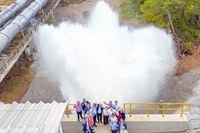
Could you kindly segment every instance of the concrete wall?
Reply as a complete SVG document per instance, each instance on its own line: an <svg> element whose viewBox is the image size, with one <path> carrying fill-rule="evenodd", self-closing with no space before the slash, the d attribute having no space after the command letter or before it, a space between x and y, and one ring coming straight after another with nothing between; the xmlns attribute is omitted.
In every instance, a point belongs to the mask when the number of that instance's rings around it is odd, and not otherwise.
<svg viewBox="0 0 200 133"><path fill-rule="evenodd" d="M188 121L185 115L182 116L184 117L180 117L180 114L177 114L165 115L165 117L161 117L163 116L159 114L151 114L150 117L147 117L147 115L133 115L132 117L126 116L126 121L128 128L129 133L143 133L162 132L174 132L183 131L187 130ZM64 133L81 133L82 131L82 122L77 122L77 120L76 115L70 115L70 117L65 119L61 122L63 130ZM98 133L110 133L109 126L100 125L96 124L99 126L95 128L95 132ZM101 132L99 132L98 128L102 128Z"/></svg>
<svg viewBox="0 0 200 133"><path fill-rule="evenodd" d="M128 130L130 133L137 132L135 133L140 133L159 132L172 132L183 131L187 130L187 128L188 122L186 116L185 118L185 114L183 117L180 117L180 115L172 114L174 115L165 115L165 117L162 117L162 115L150 115L149 119L146 115L135 115L131 118L127 118L127 120L126 122L128 126Z"/></svg>
<svg viewBox="0 0 200 133"><path fill-rule="evenodd" d="M138 132L142 133L159 132L172 132L183 131L187 129L187 123L185 122L177 122L171 121L165 122L157 121L151 122L145 121L147 122L132 121L134 122L127 122L128 128L129 133L140 133Z"/></svg>

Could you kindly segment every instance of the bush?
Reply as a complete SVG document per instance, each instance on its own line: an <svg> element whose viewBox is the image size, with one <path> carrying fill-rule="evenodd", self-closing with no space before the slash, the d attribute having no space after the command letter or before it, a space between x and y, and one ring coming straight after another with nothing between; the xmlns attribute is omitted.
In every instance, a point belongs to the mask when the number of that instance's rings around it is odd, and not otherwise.
<svg viewBox="0 0 200 133"><path fill-rule="evenodd" d="M120 7L121 7L121 9L122 17L127 20L128 20L134 17L135 16L132 5L130 1L123 1Z"/></svg>
<svg viewBox="0 0 200 133"><path fill-rule="evenodd" d="M187 42L183 44L183 51L184 49L183 53L189 53L187 52L191 53L190 52L193 48L193 43L191 42Z"/></svg>
<svg viewBox="0 0 200 133"><path fill-rule="evenodd" d="M169 29L172 31L174 30L173 34L178 37L178 39L182 46L181 52L187 52L188 50L192 50L192 42L195 40L200 38L200 8L200 0L147 0L123 0L121 6L121 13L124 18L129 18L139 16L139 18L145 21L146 22L152 23L159 27Z"/></svg>

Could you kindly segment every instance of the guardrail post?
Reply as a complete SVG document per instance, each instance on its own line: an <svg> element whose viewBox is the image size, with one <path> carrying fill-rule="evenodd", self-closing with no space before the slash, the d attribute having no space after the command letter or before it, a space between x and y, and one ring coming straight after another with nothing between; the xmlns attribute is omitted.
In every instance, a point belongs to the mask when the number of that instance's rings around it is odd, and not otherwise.
<svg viewBox="0 0 200 133"><path fill-rule="evenodd" d="M180 117L183 117L184 105L183 103L181 107L181 112Z"/></svg>
<svg viewBox="0 0 200 133"><path fill-rule="evenodd" d="M131 103L130 106L130 117L132 117L132 112Z"/></svg>
<svg viewBox="0 0 200 133"><path fill-rule="evenodd" d="M69 118L69 113L68 106L67 104L66 111L67 118Z"/></svg>
<svg viewBox="0 0 200 133"><path fill-rule="evenodd" d="M188 104L188 110L190 110L190 108L191 104Z"/></svg>
<svg viewBox="0 0 200 133"><path fill-rule="evenodd" d="M162 113L162 117L164 117L166 108L166 106L167 105L163 104Z"/></svg>
<svg viewBox="0 0 200 133"><path fill-rule="evenodd" d="M149 117L150 111L150 104L146 105L148 106L147 109L148 107L147 113L147 117Z"/></svg>

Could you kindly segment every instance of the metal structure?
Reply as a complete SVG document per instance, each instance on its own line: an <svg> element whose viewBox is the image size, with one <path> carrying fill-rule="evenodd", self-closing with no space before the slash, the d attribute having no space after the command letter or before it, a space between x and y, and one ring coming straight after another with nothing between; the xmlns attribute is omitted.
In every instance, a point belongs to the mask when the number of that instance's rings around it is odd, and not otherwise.
<svg viewBox="0 0 200 133"><path fill-rule="evenodd" d="M14 102L10 104L5 104L1 102L0 103L0 133L59 133L57 132L62 133L61 122L67 103L68 102L62 103L58 103L55 101L51 102L53 103L45 103L41 102L37 103L32 103L28 102L24 103L18 103Z"/></svg>
<svg viewBox="0 0 200 133"><path fill-rule="evenodd" d="M29 0L18 0L6 8L2 11L0 13L0 27L1 27L9 20L14 17L15 14L24 7L31 1Z"/></svg>
<svg viewBox="0 0 200 133"><path fill-rule="evenodd" d="M147 111L147 117L151 116L150 115L150 111L162 111L162 117L164 117L166 111L181 111L180 116L180 117L184 117L183 116L184 111L189 111L190 109L190 105L191 107L190 103L162 103L146 102L132 102L128 103L124 103L123 105L123 108L124 110L129 112L130 116L131 117L132 117L133 111ZM66 110L67 119L68 117L69 119L69 115L71 111L75 111L76 110L72 107L77 104L68 104ZM135 107L132 106L137 106Z"/></svg>
<svg viewBox="0 0 200 133"><path fill-rule="evenodd" d="M20 42L18 39L14 39L9 45L7 49L0 53L0 82L2 81L14 65L17 61L25 49L29 44L32 40L33 36L33 32L35 29L35 27L28 27L28 30L25 30L24 35L25 36L21 37ZM45 23L48 19L53 13L53 12L60 2L62 0L49 0L44 8L43 7L43 12L38 15L37 16L38 23L34 26L38 26L40 24ZM1 38L0 40L0 46L1 44Z"/></svg>
<svg viewBox="0 0 200 133"><path fill-rule="evenodd" d="M38 11L42 9L42 7L46 5L47 1L48 0L35 0L35 1L31 3L28 7L13 20L10 24L5 27L5 29L0 32L0 52L2 52L10 43L14 38L24 27L28 25L30 21L38 12Z"/></svg>
<svg viewBox="0 0 200 133"><path fill-rule="evenodd" d="M165 102L161 103L147 102L132 102L128 103L124 103L124 107L123 107L125 111L129 111L130 115L130 117L132 117L133 111L147 111L147 117L151 116L150 115L150 111L161 111L162 113L162 117L164 117L166 113L166 111L180 111L180 117L184 117L183 116L184 111L189 111L190 109L191 104L189 103L163 103Z"/></svg>
<svg viewBox="0 0 200 133"><path fill-rule="evenodd" d="M69 118L69 115L71 111L75 111L75 109L73 107L77 104L67 104L66 111L67 118Z"/></svg>

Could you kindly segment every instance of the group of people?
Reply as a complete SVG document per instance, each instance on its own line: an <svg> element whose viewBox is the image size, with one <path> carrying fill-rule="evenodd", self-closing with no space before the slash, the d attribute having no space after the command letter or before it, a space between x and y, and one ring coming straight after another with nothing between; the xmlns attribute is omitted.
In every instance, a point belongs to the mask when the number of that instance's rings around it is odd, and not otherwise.
<svg viewBox="0 0 200 133"><path fill-rule="evenodd" d="M104 102L103 101L104 105L100 103L95 103L91 104L90 102L85 99L84 98L82 102L78 101L77 100L77 104L74 107L76 110L78 120L79 122L81 118L85 120L84 121L82 124L84 133L94 133L94 127L97 127L97 123L102 123L105 125L109 125L110 127L111 133L118 133L116 132L123 133L128 133L127 129L127 125L125 122L126 117L125 115L125 111L120 106L116 100L114 104L110 100L109 103Z"/></svg>

